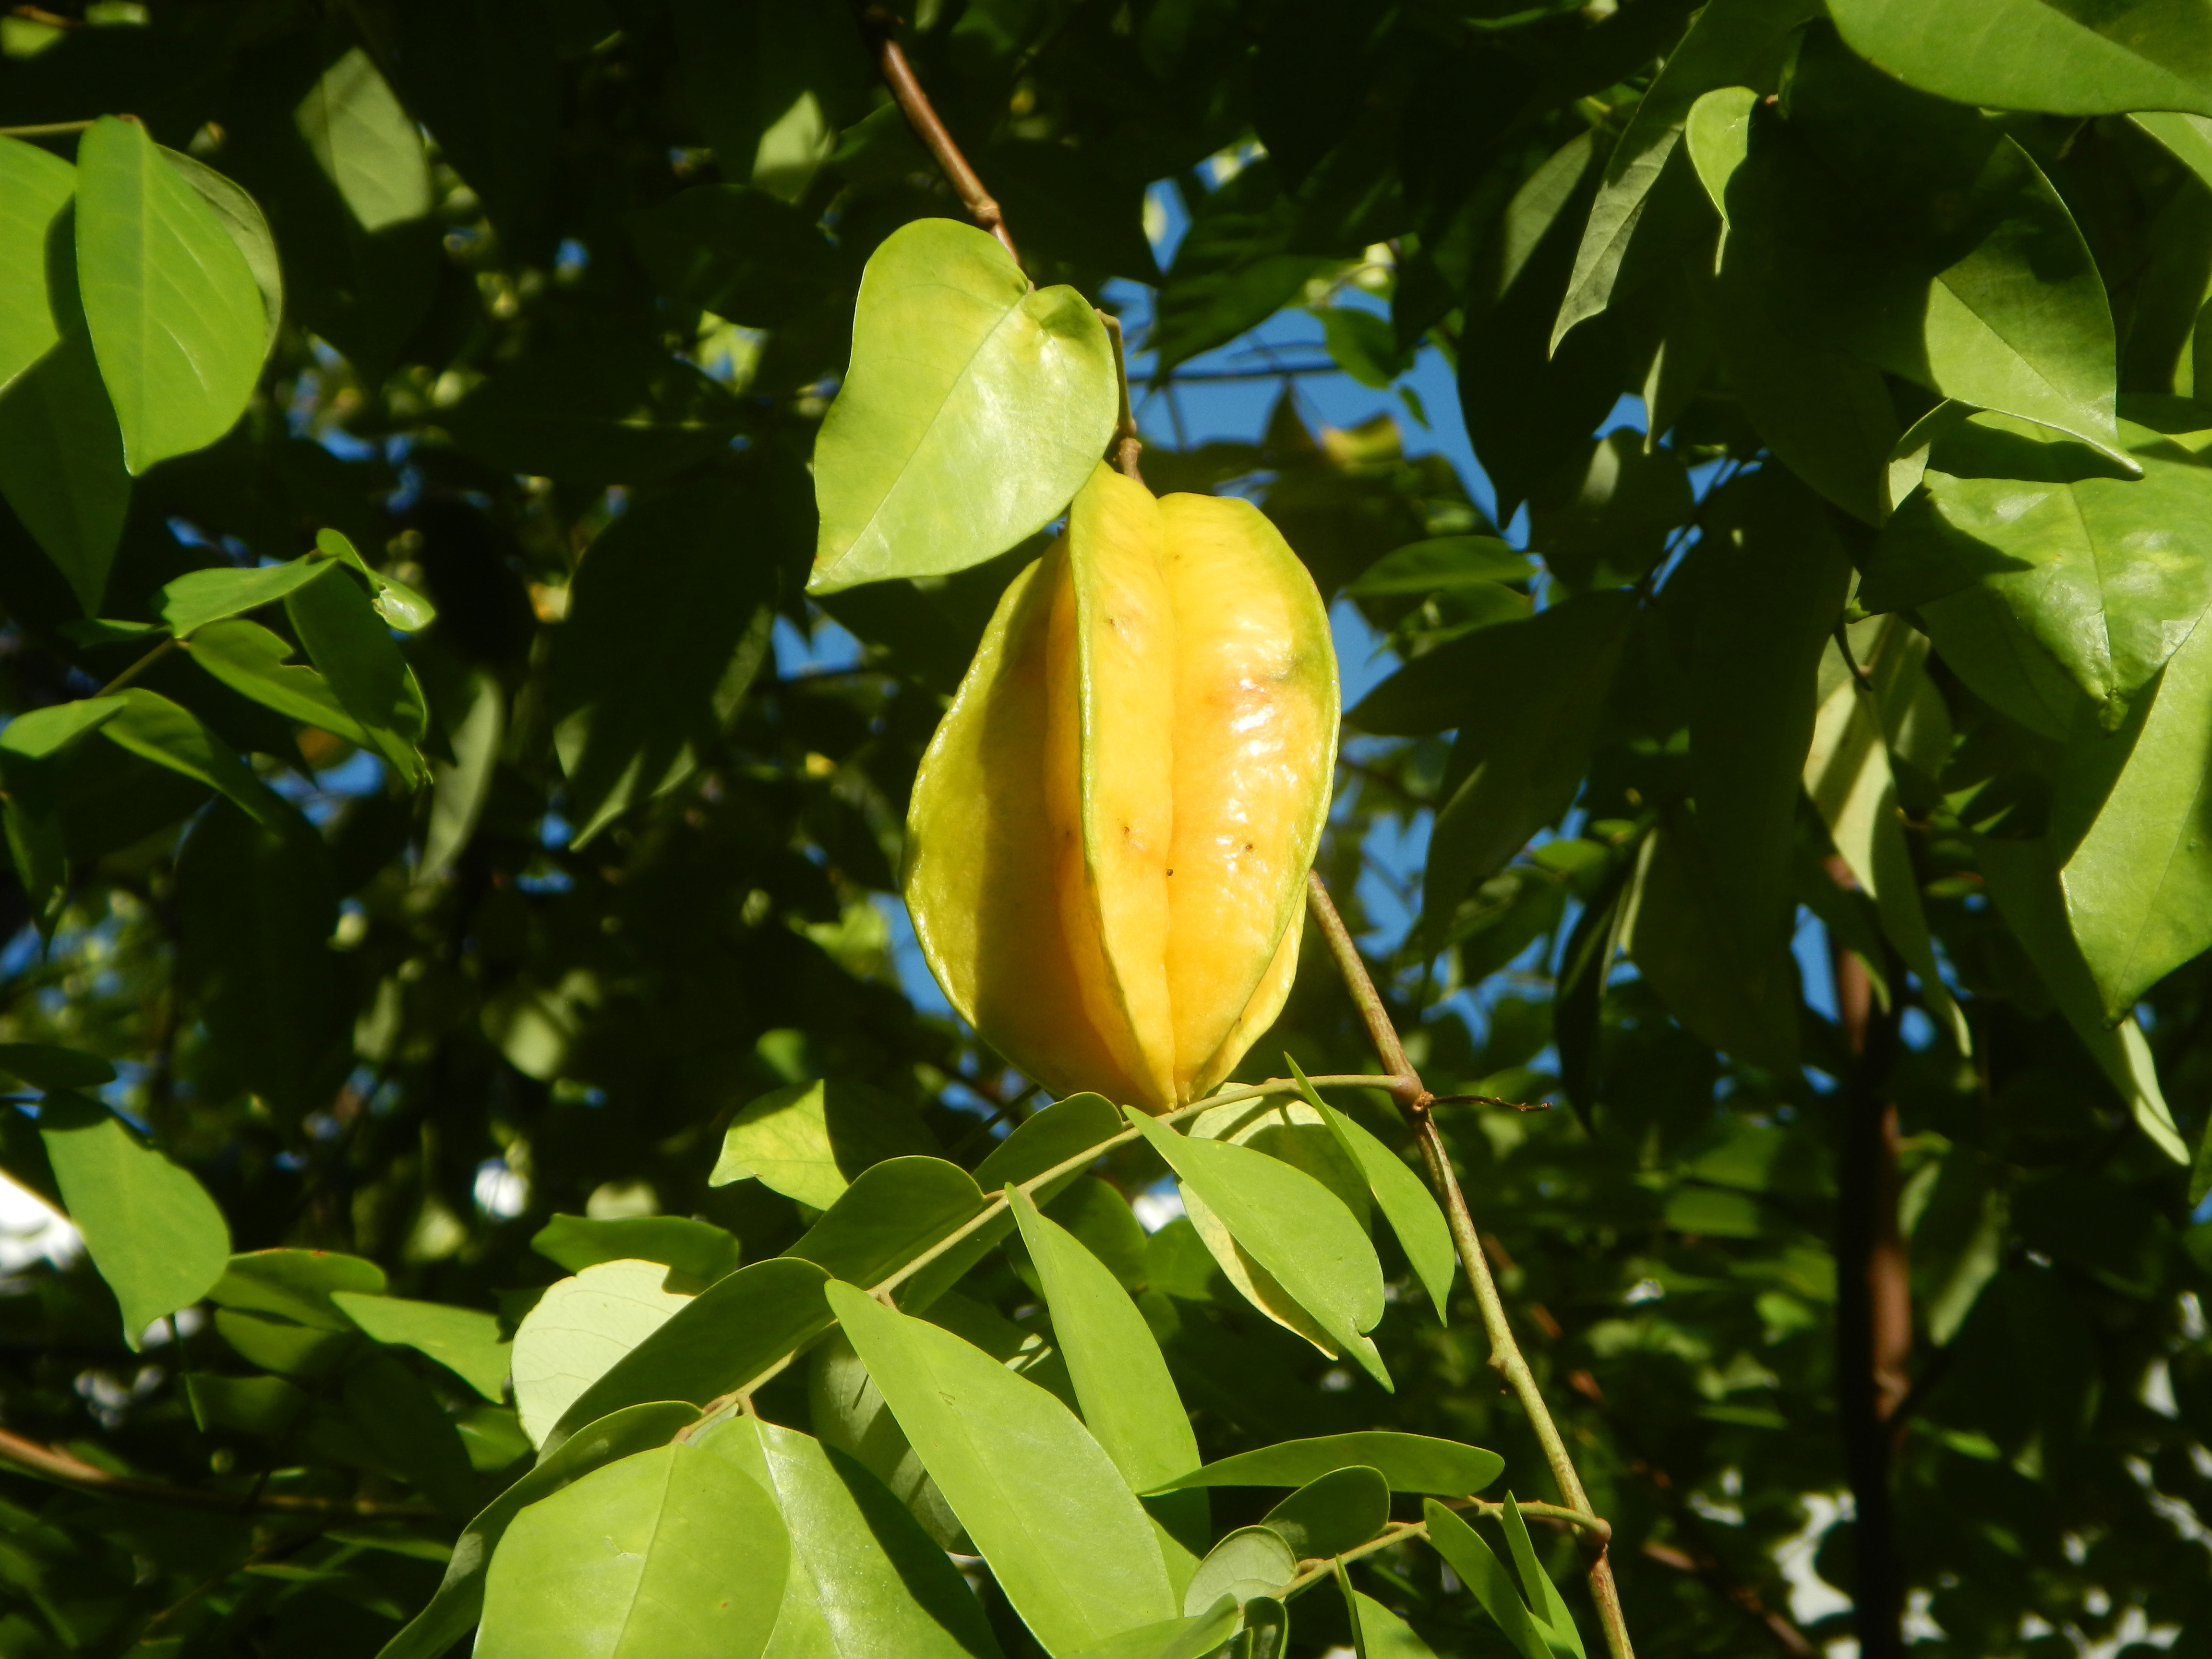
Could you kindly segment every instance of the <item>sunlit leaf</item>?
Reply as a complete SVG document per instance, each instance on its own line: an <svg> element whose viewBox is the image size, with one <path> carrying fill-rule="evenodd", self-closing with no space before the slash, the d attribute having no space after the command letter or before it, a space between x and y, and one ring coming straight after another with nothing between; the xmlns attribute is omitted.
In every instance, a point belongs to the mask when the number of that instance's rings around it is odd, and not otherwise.
<svg viewBox="0 0 2212 1659"><path fill-rule="evenodd" d="M859 293L851 368L817 439L814 474L822 526L809 589L823 593L890 577L950 573L979 563L1021 541L1060 513L1100 460L1117 415L1112 351L1097 313L1072 288L1031 289L1006 251L985 233L946 220L925 218L893 233L871 258Z"/></svg>

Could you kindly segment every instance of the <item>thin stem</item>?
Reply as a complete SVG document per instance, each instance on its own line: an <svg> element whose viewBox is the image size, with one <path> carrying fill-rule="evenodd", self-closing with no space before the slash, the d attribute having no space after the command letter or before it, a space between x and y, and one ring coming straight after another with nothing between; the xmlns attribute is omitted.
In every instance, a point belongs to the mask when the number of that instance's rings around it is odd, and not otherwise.
<svg viewBox="0 0 2212 1659"><path fill-rule="evenodd" d="M1407 1540L1428 1536L1425 1522L1394 1522L1377 1536L1353 1548L1322 1560L1294 1578L1283 1590L1279 1599L1288 1601L1324 1578L1334 1577L1340 1564L1356 1560Z"/></svg>
<svg viewBox="0 0 2212 1659"><path fill-rule="evenodd" d="M1119 399L1119 415L1115 434L1109 446L1108 459L1120 473L1142 483L1139 460L1142 447L1130 399L1123 332L1118 318L1102 310L1098 313L1113 344Z"/></svg>
<svg viewBox="0 0 2212 1659"><path fill-rule="evenodd" d="M0 137L28 137L58 136L88 131L95 124L93 120L85 120L5 126L0 126Z"/></svg>
<svg viewBox="0 0 2212 1659"><path fill-rule="evenodd" d="M879 72L908 122L947 178L968 213L980 227L993 234L1018 264L1019 256L998 203L988 193L935 111L894 34L896 19L878 5L861 7L860 20L872 41Z"/></svg>
<svg viewBox="0 0 2212 1659"><path fill-rule="evenodd" d="M0 1429L0 1459L24 1471L88 1492L109 1497L150 1501L178 1507L228 1512L261 1511L339 1519L434 1519L442 1512L429 1505L330 1498L286 1493L237 1494L172 1486L167 1483L113 1474L64 1451Z"/></svg>
<svg viewBox="0 0 2212 1659"><path fill-rule="evenodd" d="M867 1288L867 1294L895 1308L890 1294L927 1266L945 1255L1007 1212L1004 1191L993 1195L979 1212L928 1249ZM787 1367L797 1356L796 1351L781 1355L767 1367L702 1407L702 1417L679 1433L678 1438L688 1438L742 1406L750 1395ZM1277 1096L1302 1094L1305 1085L1295 1079L1273 1079L1255 1085L1228 1090L1158 1115L1160 1121L1175 1121L1219 1106ZM1015 1186L1028 1195L1064 1176L1080 1171L1104 1153L1141 1139L1138 1130L1127 1129L1081 1151ZM1308 1079L1316 1086L1390 1088L1397 1079L1370 1074L1339 1074Z"/></svg>
<svg viewBox="0 0 2212 1659"><path fill-rule="evenodd" d="M1389 1090L1415 1135L1432 1185L1443 1204L1455 1244L1474 1293L1492 1352L1489 1363L1511 1389L1530 1420L1566 1507L1581 1513L1595 1514L1532 1370L1518 1346L1466 1201L1430 1109L1434 1100L1408 1060L1383 1000L1317 871L1309 874L1309 903L1383 1065L1393 1073ZM1603 1540L1599 1540L1589 1566L1589 1582L1613 1659L1632 1659L1633 1651Z"/></svg>
<svg viewBox="0 0 2212 1659"><path fill-rule="evenodd" d="M100 690L96 696L108 696L129 685L155 662L177 647L179 642L173 636L165 640L128 666Z"/></svg>

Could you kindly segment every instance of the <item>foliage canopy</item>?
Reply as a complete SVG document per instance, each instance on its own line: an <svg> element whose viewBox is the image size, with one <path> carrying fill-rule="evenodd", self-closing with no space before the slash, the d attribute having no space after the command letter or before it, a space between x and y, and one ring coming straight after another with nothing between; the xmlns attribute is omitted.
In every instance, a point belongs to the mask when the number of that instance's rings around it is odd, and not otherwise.
<svg viewBox="0 0 2212 1659"><path fill-rule="evenodd" d="M1899 1653L2212 1652L2212 12L2003 0L919 0L908 19L826 0L76 0L0 19L0 1168L82 1237L0 1279L0 1653L433 1659L471 1637L487 1656L1553 1656L1623 1650L1589 1523L1645 1653ZM1150 486L1255 501L1385 672L1350 709L1319 861L1437 1106L1425 1161L1392 1053L1310 927L1288 1005L1221 1098L1154 1120L1091 1092L1048 1102L928 994L897 941L903 825L921 757L1000 600L1120 434L1132 392ZM1187 438L1182 398L1225 377L1281 382L1263 426ZM1397 399L1406 418L1319 425L1298 386L1318 370ZM1493 1273L1527 1361L1520 1398L1492 1385ZM1473 471L1407 441L1463 422ZM1414 390L1455 375L1456 416Z"/></svg>

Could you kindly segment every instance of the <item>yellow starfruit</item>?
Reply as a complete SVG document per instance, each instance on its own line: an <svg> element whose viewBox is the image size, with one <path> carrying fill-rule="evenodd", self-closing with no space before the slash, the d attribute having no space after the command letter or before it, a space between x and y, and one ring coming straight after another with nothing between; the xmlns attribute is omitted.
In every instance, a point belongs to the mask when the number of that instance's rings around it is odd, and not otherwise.
<svg viewBox="0 0 2212 1659"><path fill-rule="evenodd" d="M1009 586L920 767L908 824L904 892L924 955L955 1009L1014 1065L1057 1095L1086 1089L1157 1112L1210 1094L1279 1012L1296 969L1306 880L1331 798L1339 711L1337 671L1325 606L1309 574L1267 519L1243 500L1177 494L1161 498L1102 465L1073 501L1066 534Z"/></svg>

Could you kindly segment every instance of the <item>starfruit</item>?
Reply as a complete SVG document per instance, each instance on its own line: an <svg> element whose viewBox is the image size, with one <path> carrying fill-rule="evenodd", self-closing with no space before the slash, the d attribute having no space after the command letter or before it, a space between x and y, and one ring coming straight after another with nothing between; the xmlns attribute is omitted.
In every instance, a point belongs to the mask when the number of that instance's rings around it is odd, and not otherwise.
<svg viewBox="0 0 2212 1659"><path fill-rule="evenodd" d="M1273 526L1249 501L1177 493L1161 498L1102 465L1074 500L1064 536L1011 583L921 764L908 824L905 895L923 953L954 1008L1017 1067L1057 1095L1087 1090L1157 1112L1211 1093L1279 1012L1296 969L1306 880L1331 797L1340 695L1326 610L1310 575Z"/></svg>

